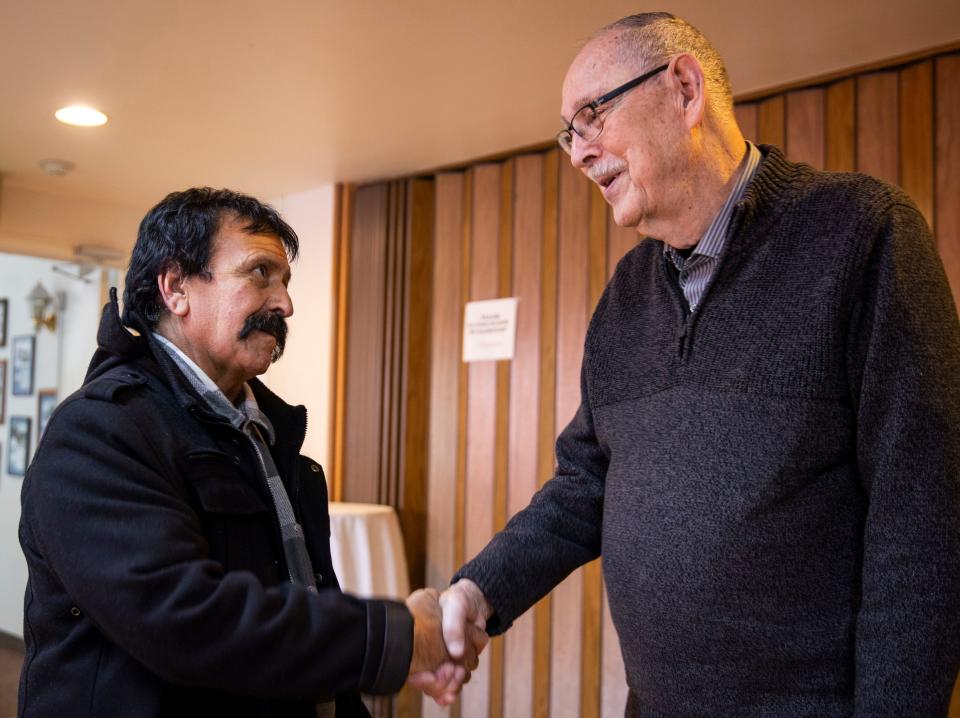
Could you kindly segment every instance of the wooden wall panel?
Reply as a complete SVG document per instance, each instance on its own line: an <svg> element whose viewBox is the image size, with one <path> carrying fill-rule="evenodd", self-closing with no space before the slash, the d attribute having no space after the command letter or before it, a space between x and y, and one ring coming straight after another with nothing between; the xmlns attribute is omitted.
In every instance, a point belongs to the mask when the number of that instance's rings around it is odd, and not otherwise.
<svg viewBox="0 0 960 718"><path fill-rule="evenodd" d="M573 417L579 404L579 377L583 340L587 324L589 259L590 189L583 175L567 161L562 161L560 171L560 185L558 265L556 420L555 429L558 434ZM576 716L580 705L583 577L583 570L577 570L554 590L553 597L551 676L551 716Z"/></svg>
<svg viewBox="0 0 960 718"><path fill-rule="evenodd" d="M856 167L856 136L855 132L856 116L856 79L847 79L833 84L827 87L825 101L825 169L833 171L852 172Z"/></svg>
<svg viewBox="0 0 960 718"><path fill-rule="evenodd" d="M383 350L386 293L388 188L384 183L358 189L354 198L353 235L349 256L351 277L368 276L374 279L367 283L351 281L348 290L349 314L347 332L347 356L345 398L348 409L344 420L343 497L346 501L379 502L380 451L371 451L371 442L379 446L382 414Z"/></svg>
<svg viewBox="0 0 960 718"><path fill-rule="evenodd" d="M457 503L459 387L462 333L461 329L463 284L462 229L463 219L464 173L437 174L434 219L435 240L433 253L430 380L430 401L427 496L428 500L425 585L436 587L445 586L459 565L454 554ZM448 714L449 710L440 708L431 699L423 699L422 708L424 718L437 718Z"/></svg>
<svg viewBox="0 0 960 718"><path fill-rule="evenodd" d="M538 488L553 476L555 465L554 443L556 415L558 292L557 270L559 249L560 203L560 174L561 152L554 148L544 159L544 195L541 306L541 353L539 389L540 399L539 411L540 423L537 446L538 456ZM552 633L553 597L552 592L534 607L535 634L534 651L534 718L545 718L550 715L552 674Z"/></svg>
<svg viewBox="0 0 960 718"><path fill-rule="evenodd" d="M939 252L944 263L955 301L960 305L960 203L958 199L960 184L960 53L937 59L935 68L936 76L936 177L935 225Z"/></svg>
<svg viewBox="0 0 960 718"><path fill-rule="evenodd" d="M468 364L466 453L466 482L465 549L467 560L477 554L492 537L495 468L497 392L497 368L495 362L476 362ZM470 301L495 298L498 294L499 250L500 167L494 163L474 167L470 280ZM461 710L464 718L487 716L490 710L490 650L482 655L480 666L462 693Z"/></svg>
<svg viewBox="0 0 960 718"><path fill-rule="evenodd" d="M389 182L387 189L388 194L386 252L386 282L384 298L383 343L380 416L381 420L377 502L396 506L398 502L400 427L402 399L400 389L405 353L403 330L404 302L404 285L407 272L406 221L406 183L402 181Z"/></svg>
<svg viewBox="0 0 960 718"><path fill-rule="evenodd" d="M428 499L426 585L438 587L446 584L458 566L455 562L454 547L455 488L457 469L459 375L462 337L461 328L461 284L462 248L461 233L464 177L462 173L439 174L436 179L435 230L436 239L433 259L430 382L430 402L428 460Z"/></svg>
<svg viewBox="0 0 960 718"><path fill-rule="evenodd" d="M745 139L756 144L759 142L758 138L758 128L757 103L744 103L735 105L735 116L739 127Z"/></svg>
<svg viewBox="0 0 960 718"><path fill-rule="evenodd" d="M857 170L896 184L899 178L898 143L898 74L892 71L868 74L857 78Z"/></svg>
<svg viewBox="0 0 960 718"><path fill-rule="evenodd" d="M401 528L405 541L406 557L412 587L425 586L427 548L428 478L430 398L431 334L433 267L435 183L431 180L417 179L409 182L406 234L408 238L406 267L410 278L405 287L407 310L403 313L402 322L406 358L401 378L401 395L405 402L400 466L403 473L402 481L398 481L400 491L398 510Z"/></svg>
<svg viewBox="0 0 960 718"><path fill-rule="evenodd" d="M353 221L353 210L356 187L338 185L336 194L334 266L336 311L335 364L332 386L333 408L331 414L331 424L333 455L331 459L332 481L330 499L341 502L343 493L344 432L346 409L346 372L348 343L347 338L349 309L350 267Z"/></svg>
<svg viewBox="0 0 960 718"><path fill-rule="evenodd" d="M782 149L785 143L785 98L781 95L759 102L757 108L757 138L759 143L776 145Z"/></svg>
<svg viewBox="0 0 960 718"><path fill-rule="evenodd" d="M785 154L791 161L807 163L818 169L823 169L825 162L824 137L824 91L819 88L805 90L799 90L786 94L786 139Z"/></svg>
<svg viewBox="0 0 960 718"><path fill-rule="evenodd" d="M539 392L543 211L543 179L544 163L542 155L524 155L516 159L513 223L513 260L512 295L518 298L516 356L510 364L509 452L506 514L511 516L524 508L537 488L537 439L539 432ZM534 660L534 611L519 617L504 639L504 715L508 718L528 718L533 712Z"/></svg>
<svg viewBox="0 0 960 718"><path fill-rule="evenodd" d="M899 78L899 150L900 184L916 203L930 225L934 224L933 202L934 198L934 148L933 61L925 61L902 69Z"/></svg>
<svg viewBox="0 0 960 718"><path fill-rule="evenodd" d="M511 388L511 361L501 360L496 362L497 389L495 448L495 465L492 534L503 529L506 523L509 450L509 419ZM509 158L500 165L499 232L497 297L508 297L512 292L513 232L514 158ZM490 718L502 718L504 706L504 647L505 637L499 636L491 640L488 651L490 655Z"/></svg>

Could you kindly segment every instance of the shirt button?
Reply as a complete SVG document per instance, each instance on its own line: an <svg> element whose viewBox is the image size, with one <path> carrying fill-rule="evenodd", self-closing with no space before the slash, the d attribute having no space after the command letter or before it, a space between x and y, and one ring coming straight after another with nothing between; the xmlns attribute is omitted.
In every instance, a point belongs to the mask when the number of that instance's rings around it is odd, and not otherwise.
<svg viewBox="0 0 960 718"><path fill-rule="evenodd" d="M79 608L75 606L72 606L70 610L71 616L72 614L74 617L78 617L82 614Z"/></svg>
<svg viewBox="0 0 960 718"><path fill-rule="evenodd" d="M315 473L319 473L320 472L320 468L317 464L313 463L312 465L311 463L311 471Z"/></svg>
<svg viewBox="0 0 960 718"><path fill-rule="evenodd" d="M240 464L240 458L238 457L233 457L233 463L237 466L241 465Z"/></svg>

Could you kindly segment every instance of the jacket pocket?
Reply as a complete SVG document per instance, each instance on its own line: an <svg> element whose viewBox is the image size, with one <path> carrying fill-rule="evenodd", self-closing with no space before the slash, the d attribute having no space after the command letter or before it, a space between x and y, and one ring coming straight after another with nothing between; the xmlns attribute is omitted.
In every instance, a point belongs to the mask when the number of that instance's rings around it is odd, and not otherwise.
<svg viewBox="0 0 960 718"><path fill-rule="evenodd" d="M216 514L247 515L258 514L268 511L268 507L252 487L248 485L240 475L233 458L226 454L212 451L204 451L187 454L187 478L192 485L205 512Z"/></svg>
<svg viewBox="0 0 960 718"><path fill-rule="evenodd" d="M276 521L271 508L266 501L243 477L234 458L227 454L209 450L190 452L186 458L186 477L193 489L199 504L199 516L203 532L208 544L208 556L222 566L225 571L251 571L266 585L273 585L282 580L284 567L278 555L274 525Z"/></svg>

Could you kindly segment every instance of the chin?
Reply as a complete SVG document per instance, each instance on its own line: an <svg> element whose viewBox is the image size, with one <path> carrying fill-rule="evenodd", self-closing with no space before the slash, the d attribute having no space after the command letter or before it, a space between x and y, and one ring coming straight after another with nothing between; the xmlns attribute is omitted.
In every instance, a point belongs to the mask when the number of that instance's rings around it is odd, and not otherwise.
<svg viewBox="0 0 960 718"><path fill-rule="evenodd" d="M272 355L270 355L263 360L259 362L253 367L254 371L254 376L258 376L266 373L269 368L273 364Z"/></svg>
<svg viewBox="0 0 960 718"><path fill-rule="evenodd" d="M266 353L255 357L251 357L249 361L245 362L243 371L245 376L249 379L262 375L268 370L272 363L272 353Z"/></svg>
<svg viewBox="0 0 960 718"><path fill-rule="evenodd" d="M643 218L642 213L637 211L632 208L620 208L613 205L612 210L613 217L616 224L621 227L630 227L635 228L639 225Z"/></svg>

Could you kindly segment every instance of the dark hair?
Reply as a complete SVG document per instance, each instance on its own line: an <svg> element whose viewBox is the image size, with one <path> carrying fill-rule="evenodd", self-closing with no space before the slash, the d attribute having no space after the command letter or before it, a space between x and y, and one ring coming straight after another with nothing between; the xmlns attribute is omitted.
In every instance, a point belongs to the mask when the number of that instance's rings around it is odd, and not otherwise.
<svg viewBox="0 0 960 718"><path fill-rule="evenodd" d="M281 240L291 261L296 258L299 248L298 236L274 208L250 196L229 190L203 187L171 193L147 213L141 222L125 280L123 322L131 325L131 312L138 314L151 327L155 326L165 309L159 295L157 278L162 272L177 266L185 277L203 274L208 271L212 242L225 218L245 222L244 230L251 234L273 234Z"/></svg>

